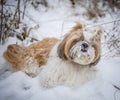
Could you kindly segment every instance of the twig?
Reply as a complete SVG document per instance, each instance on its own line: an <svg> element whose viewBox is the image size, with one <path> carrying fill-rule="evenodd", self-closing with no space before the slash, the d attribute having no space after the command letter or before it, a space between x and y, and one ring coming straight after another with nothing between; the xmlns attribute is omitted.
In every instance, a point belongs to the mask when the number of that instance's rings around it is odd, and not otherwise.
<svg viewBox="0 0 120 100"><path fill-rule="evenodd" d="M112 23L118 21L120 21L120 19L118 19L111 21L102 23L98 23L93 25L89 24L85 26L88 28L95 27L102 25L104 25Z"/></svg>
<svg viewBox="0 0 120 100"><path fill-rule="evenodd" d="M17 8L16 9L13 19L14 20L18 12L18 23L17 24L21 23L20 22L20 0L18 0Z"/></svg>
<svg viewBox="0 0 120 100"><path fill-rule="evenodd" d="M0 39L0 43L2 43L3 31L3 0L1 0L1 28Z"/></svg>
<svg viewBox="0 0 120 100"><path fill-rule="evenodd" d="M120 90L120 87L119 87L115 85L112 86L118 90Z"/></svg>
<svg viewBox="0 0 120 100"><path fill-rule="evenodd" d="M114 100L116 100L116 96L115 96L118 91L120 91L120 87L119 87L115 85L112 86L116 89L117 89L114 93Z"/></svg>
<svg viewBox="0 0 120 100"><path fill-rule="evenodd" d="M116 48L114 46L114 48L103 54L101 55L105 57L106 57L106 55L110 53L115 49L119 49L120 47ZM119 56L118 54L117 56Z"/></svg>
<svg viewBox="0 0 120 100"><path fill-rule="evenodd" d="M15 5L9 4L5 4L5 6L10 6L15 7Z"/></svg>
<svg viewBox="0 0 120 100"><path fill-rule="evenodd" d="M27 0L25 0L24 9L22 17L23 20L24 18L25 12L27 4Z"/></svg>
<svg viewBox="0 0 120 100"><path fill-rule="evenodd" d="M20 0L18 0L18 17L19 15L18 20L19 18L18 23L20 23Z"/></svg>
<svg viewBox="0 0 120 100"><path fill-rule="evenodd" d="M117 89L114 93L114 100L116 100L116 94L118 91Z"/></svg>

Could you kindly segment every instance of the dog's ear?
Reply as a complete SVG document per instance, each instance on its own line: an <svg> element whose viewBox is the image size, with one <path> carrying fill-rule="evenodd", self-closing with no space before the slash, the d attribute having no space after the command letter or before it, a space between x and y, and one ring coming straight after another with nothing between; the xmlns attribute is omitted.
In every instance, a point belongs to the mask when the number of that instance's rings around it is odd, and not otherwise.
<svg viewBox="0 0 120 100"><path fill-rule="evenodd" d="M68 39L69 34L68 33L59 45L57 50L58 56L64 60L67 60L67 58L64 53L64 49L66 41L67 37Z"/></svg>
<svg viewBox="0 0 120 100"><path fill-rule="evenodd" d="M72 29L69 34L67 34L60 44L59 44L57 52L59 57L65 60L66 60L70 59L69 54L69 52L72 46L77 42L83 39L82 28L83 28L82 25L83 24L77 23L77 25L75 25Z"/></svg>
<svg viewBox="0 0 120 100"><path fill-rule="evenodd" d="M79 29L84 29L85 25L81 23L79 23L77 22L75 26L72 28L70 32L74 32Z"/></svg>
<svg viewBox="0 0 120 100"><path fill-rule="evenodd" d="M95 35L92 39L92 41L96 44L94 46L95 50L95 54L96 56L93 62L94 63L95 63L100 59L101 49L101 38L102 28L98 28L97 30L96 28Z"/></svg>
<svg viewBox="0 0 120 100"><path fill-rule="evenodd" d="M101 38L102 28L98 28L95 30L95 34L93 38L92 37L92 41L98 44L102 43L101 42Z"/></svg>

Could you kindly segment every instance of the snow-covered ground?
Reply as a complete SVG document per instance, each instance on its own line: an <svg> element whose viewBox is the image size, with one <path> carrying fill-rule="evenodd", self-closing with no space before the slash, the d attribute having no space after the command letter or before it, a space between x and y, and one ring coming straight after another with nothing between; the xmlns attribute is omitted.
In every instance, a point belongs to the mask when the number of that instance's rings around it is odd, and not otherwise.
<svg viewBox="0 0 120 100"><path fill-rule="evenodd" d="M7 41L4 45L0 45L0 100L120 100L120 57L112 58L104 57L104 55L107 51L106 46L102 46L102 55L103 55L98 65L97 66L97 71L98 71L95 79L77 88L72 89L69 87L61 86L50 89L43 89L40 84L40 81L39 76L32 78L28 76L24 73L20 71L18 72L12 73L10 69L10 65L6 63L3 57L2 56L3 53L6 49L9 44L17 43L21 45L28 45L32 42L30 42L31 37L40 40L46 37L56 37L60 39L70 30L73 25L75 25L75 22L80 22L84 23L90 27L91 28L93 28L92 25L96 25L97 23L101 23L111 21L112 19L110 15L108 14L103 18L98 18L97 22L92 21L94 20L89 20L83 15L84 9L81 7L77 6L77 7L73 9L70 4L66 1L58 3L59 0L47 0L49 1L49 5L53 5L48 8L41 6L36 9L30 4L27 5L24 21L23 19L21 23L25 23L28 27L34 27L34 29L32 29L28 38L22 42L15 37L9 37ZM113 23L108 23L110 24L102 25L102 27L108 31L112 28ZM105 41L103 37L102 38L102 44ZM12 0L7 0L10 2L8 3L13 3ZM116 89L113 85L117 86Z"/></svg>

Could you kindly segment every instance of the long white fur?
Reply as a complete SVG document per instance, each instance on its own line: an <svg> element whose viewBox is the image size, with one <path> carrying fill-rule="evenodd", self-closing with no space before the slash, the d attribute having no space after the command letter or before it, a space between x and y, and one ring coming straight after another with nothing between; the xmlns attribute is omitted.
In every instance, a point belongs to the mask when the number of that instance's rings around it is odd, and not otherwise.
<svg viewBox="0 0 120 100"><path fill-rule="evenodd" d="M94 78L95 76L96 71L95 70L92 66L92 68L88 66L83 67L78 64L70 63L72 62L65 61L59 58L57 54L57 50L59 43L57 43L52 50L49 56L49 58L47 64L44 66L41 67L43 68L40 74L40 79L42 86L46 87L44 88L49 88L54 87L60 85L64 85L73 87L80 86L87 81L88 81Z"/></svg>

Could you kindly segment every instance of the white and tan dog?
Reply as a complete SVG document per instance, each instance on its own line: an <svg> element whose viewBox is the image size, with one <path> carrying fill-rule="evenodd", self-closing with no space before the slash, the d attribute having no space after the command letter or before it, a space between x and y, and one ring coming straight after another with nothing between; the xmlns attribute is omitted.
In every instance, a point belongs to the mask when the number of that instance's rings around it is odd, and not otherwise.
<svg viewBox="0 0 120 100"><path fill-rule="evenodd" d="M4 58L11 64L12 64L13 71L18 71L20 70L25 72L29 75L33 74L35 75L40 74L41 82L41 83L44 87L48 88L60 85L75 86L79 86L84 83L94 78L96 73L95 66L99 60L101 51L100 52L101 46L101 29L91 30L85 29L85 28L82 24L78 23L72 29L64 38L62 41L59 40L55 38L46 38L39 42L33 44L27 47L23 47L15 44L9 45L7 49L4 53Z"/></svg>

